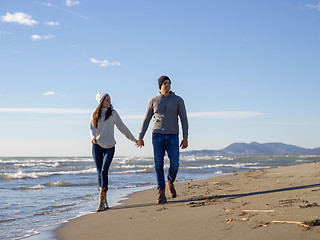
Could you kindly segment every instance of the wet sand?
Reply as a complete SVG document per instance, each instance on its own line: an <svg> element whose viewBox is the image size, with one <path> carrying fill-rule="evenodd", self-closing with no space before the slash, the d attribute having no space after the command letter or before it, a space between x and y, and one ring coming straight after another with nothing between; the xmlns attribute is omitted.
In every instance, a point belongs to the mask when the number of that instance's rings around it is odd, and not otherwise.
<svg viewBox="0 0 320 240"><path fill-rule="evenodd" d="M157 191L153 189L134 193L120 205L103 212L87 215L71 220L56 231L57 237L61 240L83 240L110 239L114 240L135 239L139 240L175 239L179 240L204 239L249 240L254 239L265 240L276 240L297 239L310 240L320 239L320 199L320 163L311 163L292 166L244 172L196 181L183 182L175 184L178 195L176 199L170 199L167 191L168 204L156 205Z"/></svg>

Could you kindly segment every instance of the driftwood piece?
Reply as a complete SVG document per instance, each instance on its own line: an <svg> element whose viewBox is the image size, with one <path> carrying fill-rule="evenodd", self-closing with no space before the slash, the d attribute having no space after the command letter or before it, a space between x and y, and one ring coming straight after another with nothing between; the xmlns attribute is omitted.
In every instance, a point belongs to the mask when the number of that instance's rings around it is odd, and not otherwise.
<svg viewBox="0 0 320 240"><path fill-rule="evenodd" d="M230 219L226 219L225 222L230 223L230 222L239 221L249 221L249 218L228 218Z"/></svg>
<svg viewBox="0 0 320 240"><path fill-rule="evenodd" d="M275 210L241 210L244 212L249 212L247 213L252 212L258 213L259 212L264 213L268 213L275 212Z"/></svg>
<svg viewBox="0 0 320 240"><path fill-rule="evenodd" d="M310 226L303 223L304 222L294 221L278 221L274 220L274 221L271 222L274 223L280 223L284 224L282 223L291 224L296 224L303 227L310 228Z"/></svg>

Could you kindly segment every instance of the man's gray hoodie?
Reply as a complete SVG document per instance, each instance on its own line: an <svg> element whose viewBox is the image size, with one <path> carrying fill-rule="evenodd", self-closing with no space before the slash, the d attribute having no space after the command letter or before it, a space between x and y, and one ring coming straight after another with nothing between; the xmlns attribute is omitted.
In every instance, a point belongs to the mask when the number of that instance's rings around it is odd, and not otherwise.
<svg viewBox="0 0 320 240"><path fill-rule="evenodd" d="M150 99L148 103L146 112L139 137L143 138L147 130L149 124L152 117L154 116L153 123L152 133L169 134L179 134L178 116L179 116L182 126L183 139L188 137L188 122L186 110L184 102L182 98L178 96L173 92L170 92L169 96L165 96L160 93L154 97Z"/></svg>

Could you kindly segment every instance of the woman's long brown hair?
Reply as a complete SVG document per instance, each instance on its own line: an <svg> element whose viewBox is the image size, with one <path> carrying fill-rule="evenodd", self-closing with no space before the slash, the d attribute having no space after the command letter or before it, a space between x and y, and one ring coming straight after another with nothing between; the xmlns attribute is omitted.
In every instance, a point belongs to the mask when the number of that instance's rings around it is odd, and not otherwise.
<svg viewBox="0 0 320 240"><path fill-rule="evenodd" d="M98 121L101 116L101 111L104 99L103 99L96 109L94 113L93 114L93 118L92 123L95 127L96 129L98 126ZM111 104L110 108L108 108L106 112L104 121L108 119L112 114L113 108Z"/></svg>

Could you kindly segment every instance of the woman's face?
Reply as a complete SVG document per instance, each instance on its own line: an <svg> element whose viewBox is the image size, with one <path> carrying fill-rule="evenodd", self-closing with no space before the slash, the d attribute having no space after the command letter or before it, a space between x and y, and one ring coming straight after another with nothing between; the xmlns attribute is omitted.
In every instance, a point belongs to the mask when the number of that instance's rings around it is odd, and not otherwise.
<svg viewBox="0 0 320 240"><path fill-rule="evenodd" d="M111 104L111 99L109 95L107 95L104 99L102 105L103 108L110 108Z"/></svg>

